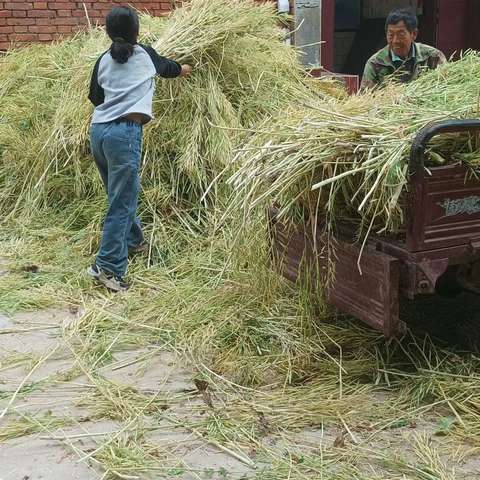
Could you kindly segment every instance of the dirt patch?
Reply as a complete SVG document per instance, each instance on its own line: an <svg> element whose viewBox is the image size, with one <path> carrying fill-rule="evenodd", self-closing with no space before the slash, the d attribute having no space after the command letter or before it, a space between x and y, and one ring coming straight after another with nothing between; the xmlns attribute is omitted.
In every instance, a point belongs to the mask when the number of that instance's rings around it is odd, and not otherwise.
<svg viewBox="0 0 480 480"><path fill-rule="evenodd" d="M27 437L17 440L3 443L0 452L0 463L2 467L1 476L2 480L83 480L92 480L98 478L95 472L87 465L77 462L76 455L55 442L50 442L32 437Z"/></svg>

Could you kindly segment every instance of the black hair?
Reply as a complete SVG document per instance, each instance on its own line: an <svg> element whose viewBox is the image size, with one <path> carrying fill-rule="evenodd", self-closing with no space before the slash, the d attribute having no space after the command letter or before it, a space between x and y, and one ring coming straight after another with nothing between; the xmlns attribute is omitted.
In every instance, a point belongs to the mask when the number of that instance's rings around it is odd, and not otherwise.
<svg viewBox="0 0 480 480"><path fill-rule="evenodd" d="M418 27L418 19L416 15L412 9L407 8L393 11L387 17L385 26L385 30L388 30L388 25L395 25L403 21L410 32L414 32Z"/></svg>
<svg viewBox="0 0 480 480"><path fill-rule="evenodd" d="M110 53L113 59L117 62L123 64L127 62L129 58L133 53L134 45L136 43L139 32L139 18L135 10L129 7L114 7L108 14L106 18L106 31L112 42L110 49Z"/></svg>

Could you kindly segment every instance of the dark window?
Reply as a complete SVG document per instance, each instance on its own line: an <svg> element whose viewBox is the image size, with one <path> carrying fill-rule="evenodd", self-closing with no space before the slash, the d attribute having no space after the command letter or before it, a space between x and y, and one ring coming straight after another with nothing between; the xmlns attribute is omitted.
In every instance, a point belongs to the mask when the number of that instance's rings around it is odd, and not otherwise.
<svg viewBox="0 0 480 480"><path fill-rule="evenodd" d="M362 4L361 0L336 0L335 5L335 31L344 30L356 30L360 27L362 12Z"/></svg>

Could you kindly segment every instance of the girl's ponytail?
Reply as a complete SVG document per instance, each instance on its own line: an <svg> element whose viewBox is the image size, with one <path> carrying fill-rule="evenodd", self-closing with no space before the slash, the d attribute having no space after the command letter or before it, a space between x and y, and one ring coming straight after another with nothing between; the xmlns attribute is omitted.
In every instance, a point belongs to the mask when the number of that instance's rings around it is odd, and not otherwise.
<svg viewBox="0 0 480 480"><path fill-rule="evenodd" d="M128 42L122 37L115 37L112 44L110 49L110 53L113 59L117 62L121 64L126 63L133 53L134 49L132 44Z"/></svg>
<svg viewBox="0 0 480 480"><path fill-rule="evenodd" d="M110 48L110 54L115 61L121 64L125 64L133 54L139 31L139 19L136 11L128 7L114 7L108 14L106 18L106 29L107 33L112 40L112 44Z"/></svg>

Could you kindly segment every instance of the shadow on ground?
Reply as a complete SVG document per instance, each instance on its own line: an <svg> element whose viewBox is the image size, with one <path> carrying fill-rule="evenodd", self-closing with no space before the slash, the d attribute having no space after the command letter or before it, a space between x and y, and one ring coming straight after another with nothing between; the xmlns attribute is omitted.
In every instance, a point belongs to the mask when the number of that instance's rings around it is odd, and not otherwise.
<svg viewBox="0 0 480 480"><path fill-rule="evenodd" d="M426 334L443 346L455 349L472 351L476 353L480 352L480 295L465 292L453 297L444 297L437 294L417 298L413 301L402 300L400 308L400 316L409 326L414 334L422 336Z"/></svg>

